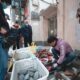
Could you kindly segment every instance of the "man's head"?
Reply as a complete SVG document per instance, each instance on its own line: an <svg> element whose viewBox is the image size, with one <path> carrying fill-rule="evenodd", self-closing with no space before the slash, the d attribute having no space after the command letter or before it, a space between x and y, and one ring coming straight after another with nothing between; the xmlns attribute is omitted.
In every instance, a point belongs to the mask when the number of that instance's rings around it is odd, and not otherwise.
<svg viewBox="0 0 80 80"><path fill-rule="evenodd" d="M47 42L48 42L50 46L55 47L57 43L58 38L57 40L57 38L53 36L49 36L47 40Z"/></svg>
<svg viewBox="0 0 80 80"><path fill-rule="evenodd" d="M13 26L16 28L19 28L19 23L20 22L16 21Z"/></svg>

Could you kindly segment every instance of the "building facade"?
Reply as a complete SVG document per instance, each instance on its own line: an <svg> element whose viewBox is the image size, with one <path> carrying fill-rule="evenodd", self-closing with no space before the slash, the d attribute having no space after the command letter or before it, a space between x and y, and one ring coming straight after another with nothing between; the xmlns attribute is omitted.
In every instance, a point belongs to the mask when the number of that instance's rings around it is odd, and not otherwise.
<svg viewBox="0 0 80 80"><path fill-rule="evenodd" d="M47 4L43 2L40 0L29 0L29 4L28 9L29 7L29 13L30 13L28 17L29 21L32 26L33 32L33 41L38 42L44 42L42 43L46 42L47 39L49 35L54 35L65 40L70 43L74 50L75 49L80 49L80 34L79 36L80 32L80 27L79 20L76 16L77 12L77 10L80 6L79 7L80 0L58 0L57 6L55 3L54 5L54 0L51 1L53 2L47 2L52 4Z"/></svg>
<svg viewBox="0 0 80 80"><path fill-rule="evenodd" d="M45 42L44 37L45 39L45 34L43 33L48 33L43 29L46 27L43 27L43 23L42 18L40 15L40 11L43 9L47 9L50 5L50 2L51 4L53 0L47 0L47 3L46 3L41 0L29 0L29 5L30 15L29 13L28 19L31 25L32 25L33 37L33 41L37 42L35 43L41 43L39 44L43 43L42 44ZM47 27L46 29L48 29ZM47 26L47 25L46 24L46 26ZM47 36L47 35L46 34L46 36Z"/></svg>
<svg viewBox="0 0 80 80"><path fill-rule="evenodd" d="M72 45L73 49L80 49L80 44L79 46L80 42L80 34L79 36L80 32L80 26L78 18L76 18L77 10L80 6L79 7L80 0L59 0L59 2L57 12L57 27L58 27L57 31L57 35L58 37L62 37L64 39Z"/></svg>
<svg viewBox="0 0 80 80"><path fill-rule="evenodd" d="M52 26L55 27L57 29L57 34L55 33L57 36L58 37L63 39L70 43L74 50L75 49L80 49L80 44L79 46L80 42L80 27L79 18L76 17L78 7L79 8L80 8L80 4L79 6L80 0L57 0L59 1L55 9L50 12L51 6L50 9L46 9L43 13L42 16L43 20L43 24L44 26L42 27L46 27L44 29L44 36L45 34L44 38L45 36L44 42L46 40L49 34L48 35L50 25L49 27L49 19L51 19L51 18L56 16L57 18L57 25ZM53 28L53 32L52 30L51 33L54 32L56 32ZM57 9L57 13L56 11ZM48 29L45 29L46 28Z"/></svg>

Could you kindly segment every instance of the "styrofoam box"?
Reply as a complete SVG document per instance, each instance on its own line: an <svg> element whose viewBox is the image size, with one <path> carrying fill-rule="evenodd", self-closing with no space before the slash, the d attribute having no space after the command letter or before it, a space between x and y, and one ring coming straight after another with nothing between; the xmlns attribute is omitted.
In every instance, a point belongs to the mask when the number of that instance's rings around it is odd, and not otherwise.
<svg viewBox="0 0 80 80"><path fill-rule="evenodd" d="M28 49L30 48L20 48L22 49L18 49L14 51L15 53L14 60L16 60L14 61L23 59L32 58L34 56L36 56Z"/></svg>
<svg viewBox="0 0 80 80"><path fill-rule="evenodd" d="M49 77L49 72L48 71L38 58L34 58L36 59L25 59L17 61L14 63L12 72L11 77L11 79L9 80L18 80L18 73L22 70L26 69L26 70L32 66L35 65L33 66L37 65L37 69L40 75L41 76L43 76L37 80L47 80L48 75Z"/></svg>

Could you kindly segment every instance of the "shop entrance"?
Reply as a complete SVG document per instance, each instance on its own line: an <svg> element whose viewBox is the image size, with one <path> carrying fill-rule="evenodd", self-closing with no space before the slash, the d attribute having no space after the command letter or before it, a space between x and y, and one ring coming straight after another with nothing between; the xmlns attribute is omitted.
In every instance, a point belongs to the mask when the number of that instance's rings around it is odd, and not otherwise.
<svg viewBox="0 0 80 80"><path fill-rule="evenodd" d="M50 35L57 36L57 16L54 16L48 19L49 23L48 36Z"/></svg>

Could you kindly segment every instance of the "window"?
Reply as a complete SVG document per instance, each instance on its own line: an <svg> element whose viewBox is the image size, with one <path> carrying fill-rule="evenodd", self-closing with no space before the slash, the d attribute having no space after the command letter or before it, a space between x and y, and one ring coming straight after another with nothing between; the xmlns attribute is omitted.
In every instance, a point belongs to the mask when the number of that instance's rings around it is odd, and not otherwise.
<svg viewBox="0 0 80 80"><path fill-rule="evenodd" d="M39 0L32 0L32 4L33 6L37 6L37 8L39 4Z"/></svg>
<svg viewBox="0 0 80 80"><path fill-rule="evenodd" d="M31 14L31 19L34 20L40 20L40 18L39 13L38 13L34 11L32 11Z"/></svg>

